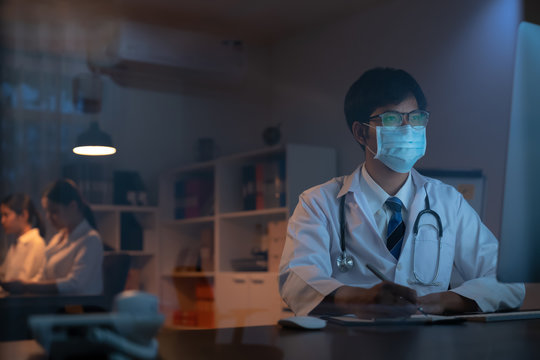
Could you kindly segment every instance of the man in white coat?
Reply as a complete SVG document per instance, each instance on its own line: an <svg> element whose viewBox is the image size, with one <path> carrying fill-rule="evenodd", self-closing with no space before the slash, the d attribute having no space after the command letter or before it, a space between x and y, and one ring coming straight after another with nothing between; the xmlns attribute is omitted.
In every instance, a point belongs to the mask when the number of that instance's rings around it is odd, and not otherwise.
<svg viewBox="0 0 540 360"><path fill-rule="evenodd" d="M405 71L387 68L376 68L366 72L350 87L345 100L345 113L348 125L355 139L365 151L365 161L350 175L336 178L304 192L289 222L286 241L280 266L280 291L284 300L297 315L305 315L311 312L354 313L361 317L393 317L414 314L420 306L426 313L443 314L476 311L493 311L521 306L525 293L524 284L503 284L496 281L498 241L463 197L453 187L419 174L413 167L417 160L424 155L426 144L426 126L429 118L425 97L418 83ZM368 268L368 264L378 275Z"/></svg>

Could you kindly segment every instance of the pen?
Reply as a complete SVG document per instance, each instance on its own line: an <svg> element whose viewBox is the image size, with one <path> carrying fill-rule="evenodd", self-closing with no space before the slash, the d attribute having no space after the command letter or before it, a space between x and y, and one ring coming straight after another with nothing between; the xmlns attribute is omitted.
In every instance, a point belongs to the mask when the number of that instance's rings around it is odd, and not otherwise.
<svg viewBox="0 0 540 360"><path fill-rule="evenodd" d="M383 281L392 282L378 270L370 264L366 264L366 267L378 278ZM426 316L428 316L428 315L423 309L421 306L417 306L417 310L421 313Z"/></svg>

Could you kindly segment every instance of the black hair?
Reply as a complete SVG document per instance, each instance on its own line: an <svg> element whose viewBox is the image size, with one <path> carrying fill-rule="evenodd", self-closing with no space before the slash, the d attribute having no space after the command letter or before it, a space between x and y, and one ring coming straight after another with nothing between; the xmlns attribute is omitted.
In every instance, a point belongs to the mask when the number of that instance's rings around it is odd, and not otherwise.
<svg viewBox="0 0 540 360"><path fill-rule="evenodd" d="M420 110L426 110L427 102L425 96L421 88L417 82L410 74L403 70L390 68L379 68L371 69L363 73L358 80L353 83L346 94L344 108L346 119L350 130L352 131L352 124L356 121L361 123L369 121L369 117L375 109L392 104L399 104L410 96L414 96Z"/></svg>
<svg viewBox="0 0 540 360"><path fill-rule="evenodd" d="M93 228L97 230L97 227L94 215L89 205L87 204L75 182L70 179L60 179L49 185L43 193L43 197L46 197L49 201L66 206L75 201L84 217Z"/></svg>
<svg viewBox="0 0 540 360"><path fill-rule="evenodd" d="M40 215L33 203L31 199L27 194L21 193L17 193L6 196L0 203L1 204L6 206L13 211L18 215L22 215L25 210L28 212L28 223L34 228L38 228L41 237L45 237L46 231L44 223L42 220Z"/></svg>

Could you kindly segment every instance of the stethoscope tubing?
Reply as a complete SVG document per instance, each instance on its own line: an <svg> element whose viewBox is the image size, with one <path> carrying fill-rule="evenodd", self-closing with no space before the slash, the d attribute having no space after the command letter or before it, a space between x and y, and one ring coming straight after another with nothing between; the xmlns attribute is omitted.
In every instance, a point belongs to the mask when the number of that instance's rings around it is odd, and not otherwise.
<svg viewBox="0 0 540 360"><path fill-rule="evenodd" d="M437 212L431 209L427 190L424 185L425 195L425 207L417 216L413 225L413 249L412 253L413 275L416 280L408 283L429 286L439 286L440 284L435 281L437 278L439 273L441 249L442 245L443 228L441 219ZM421 216L428 214L433 216L437 222L438 248L436 264L436 271L434 277L428 282L422 281L414 269L416 238L418 232ZM346 272L354 267L354 262L351 256L347 254L346 248L345 231L347 225L345 215L345 202L346 194L341 197L339 210L340 226L340 243L341 253L336 260L338 269L342 272Z"/></svg>

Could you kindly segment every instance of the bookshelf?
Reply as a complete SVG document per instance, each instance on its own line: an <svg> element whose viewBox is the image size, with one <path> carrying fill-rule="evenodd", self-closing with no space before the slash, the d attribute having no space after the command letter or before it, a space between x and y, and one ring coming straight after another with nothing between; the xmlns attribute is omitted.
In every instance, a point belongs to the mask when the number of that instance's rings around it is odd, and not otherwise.
<svg viewBox="0 0 540 360"><path fill-rule="evenodd" d="M336 175L336 154L333 148L304 145L288 144L220 157L212 161L193 164L169 170L160 176L160 187L158 216L160 220L159 252L160 256L160 295L162 310L167 318L167 325L171 327L201 328L274 324L280 316L283 306L279 295L277 267L285 237L287 219L295 208L300 193L310 187L324 182Z"/></svg>

